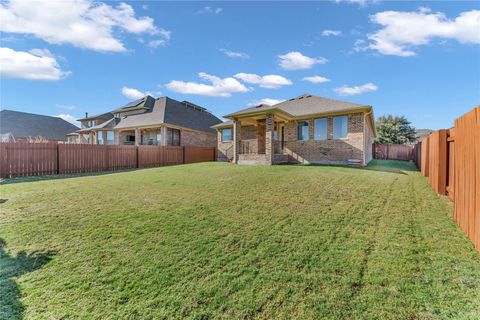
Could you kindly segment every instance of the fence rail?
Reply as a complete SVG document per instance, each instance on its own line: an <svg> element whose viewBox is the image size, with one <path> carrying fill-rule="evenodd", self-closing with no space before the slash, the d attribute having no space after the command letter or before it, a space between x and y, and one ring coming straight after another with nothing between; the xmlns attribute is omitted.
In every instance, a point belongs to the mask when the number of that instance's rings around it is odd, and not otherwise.
<svg viewBox="0 0 480 320"><path fill-rule="evenodd" d="M415 146L415 161L423 176L428 177L428 182L436 193L448 196L454 203L454 219L480 252L480 105L470 112L455 120L454 128L438 130L434 132Z"/></svg>
<svg viewBox="0 0 480 320"><path fill-rule="evenodd" d="M181 147L106 145L70 144L59 144L54 142L40 143L18 142L14 143L0 143L0 178L7 178L45 175L82 173L137 168L143 168L210 161L215 161L216 151L215 147Z"/></svg>

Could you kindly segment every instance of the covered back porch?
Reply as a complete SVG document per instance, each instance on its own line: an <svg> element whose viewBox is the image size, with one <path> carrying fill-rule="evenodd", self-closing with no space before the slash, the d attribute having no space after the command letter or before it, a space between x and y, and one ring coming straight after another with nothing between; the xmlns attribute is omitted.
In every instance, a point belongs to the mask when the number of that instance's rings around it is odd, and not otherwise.
<svg viewBox="0 0 480 320"><path fill-rule="evenodd" d="M285 143L285 125L288 120L278 115L270 114L259 115L233 119L233 162L240 164L269 164L287 162L288 156L284 153Z"/></svg>

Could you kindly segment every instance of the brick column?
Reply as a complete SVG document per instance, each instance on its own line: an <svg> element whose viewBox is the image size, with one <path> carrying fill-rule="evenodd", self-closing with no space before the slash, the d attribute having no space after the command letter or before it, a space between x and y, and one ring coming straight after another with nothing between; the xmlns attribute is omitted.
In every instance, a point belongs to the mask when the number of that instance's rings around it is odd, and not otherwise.
<svg viewBox="0 0 480 320"><path fill-rule="evenodd" d="M79 137L78 143L81 144L85 143L84 142L84 137L82 133L80 133L78 137Z"/></svg>
<svg viewBox="0 0 480 320"><path fill-rule="evenodd" d="M121 144L120 141L120 131L114 131L114 143L115 145L119 145Z"/></svg>
<svg viewBox="0 0 480 320"><path fill-rule="evenodd" d="M274 117L272 114L268 114L266 117L265 132L265 153L267 161L267 163L272 164L274 159L274 141L273 137L274 131Z"/></svg>
<svg viewBox="0 0 480 320"><path fill-rule="evenodd" d="M106 145L107 143L107 131L101 131L102 136L103 140L103 144Z"/></svg>
<svg viewBox="0 0 480 320"><path fill-rule="evenodd" d="M240 146L240 123L238 120L234 120L233 123L233 163L237 164L238 162L238 158Z"/></svg>
<svg viewBox="0 0 480 320"><path fill-rule="evenodd" d="M328 140L332 140L333 138L333 118L329 117L327 121L327 138Z"/></svg>
<svg viewBox="0 0 480 320"><path fill-rule="evenodd" d="M91 130L89 133L89 144L93 144L94 140L93 142L93 133Z"/></svg>
<svg viewBox="0 0 480 320"><path fill-rule="evenodd" d="M135 144L136 146L140 145L141 135L140 129L136 128L135 129Z"/></svg>

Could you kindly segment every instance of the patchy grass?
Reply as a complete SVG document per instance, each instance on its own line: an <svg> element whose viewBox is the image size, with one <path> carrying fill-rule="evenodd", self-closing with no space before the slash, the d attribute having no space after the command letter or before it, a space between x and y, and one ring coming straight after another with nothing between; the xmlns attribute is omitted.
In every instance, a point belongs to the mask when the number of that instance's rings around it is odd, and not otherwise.
<svg viewBox="0 0 480 320"><path fill-rule="evenodd" d="M366 169L319 166L237 166L221 163L207 163L150 169L97 176L1 185L0 246L0 318L13 319L22 317L40 319L95 318L138 319L184 318L369 319L480 319L480 256L450 218L451 207L445 199L435 195L411 164L391 161L376 161Z"/></svg>

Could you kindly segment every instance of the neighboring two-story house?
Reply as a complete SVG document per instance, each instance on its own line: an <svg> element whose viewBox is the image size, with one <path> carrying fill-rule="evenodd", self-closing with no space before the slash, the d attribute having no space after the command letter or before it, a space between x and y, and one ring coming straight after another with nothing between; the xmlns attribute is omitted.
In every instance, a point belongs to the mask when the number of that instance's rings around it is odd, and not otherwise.
<svg viewBox="0 0 480 320"><path fill-rule="evenodd" d="M240 164L267 164L295 162L300 163L336 164L347 165L366 165L372 160L372 146L376 134L372 106L351 103L305 94L274 105L261 105L244 109L225 116L229 121L212 126L217 132L218 160L229 161Z"/></svg>
<svg viewBox="0 0 480 320"><path fill-rule="evenodd" d="M109 112L92 116L87 115L80 120L82 129L70 134L70 142L97 144L134 145L188 146L216 146L216 133L212 126L222 121L202 107L186 101L181 102L167 97L154 98L149 95Z"/></svg>

